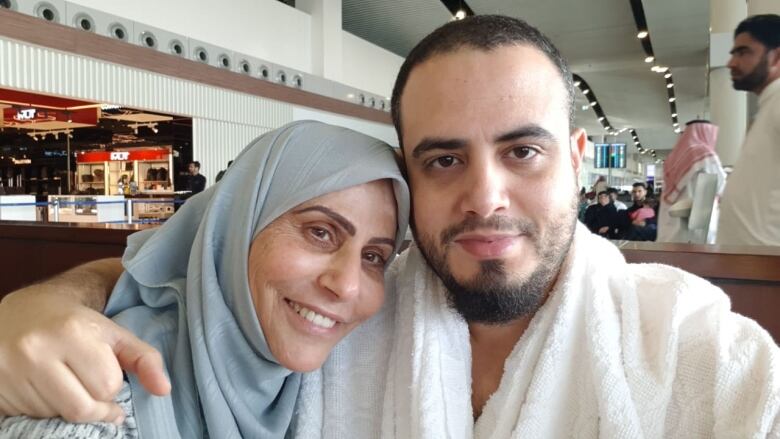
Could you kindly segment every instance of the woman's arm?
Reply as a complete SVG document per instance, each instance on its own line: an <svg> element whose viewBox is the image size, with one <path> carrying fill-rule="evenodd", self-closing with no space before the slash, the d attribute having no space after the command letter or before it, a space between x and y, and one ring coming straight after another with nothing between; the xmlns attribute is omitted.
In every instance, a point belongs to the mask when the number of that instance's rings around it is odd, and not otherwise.
<svg viewBox="0 0 780 439"><path fill-rule="evenodd" d="M92 262L73 269L44 282L21 289L5 297L0 304L0 415L17 415L24 414L37 417L61 416L72 422L102 421L119 422L124 413L113 401L122 384L122 369L137 374L142 384L153 394L169 393L170 385L163 371L162 360L158 352L101 314L107 298L122 271L120 259L106 259Z"/></svg>

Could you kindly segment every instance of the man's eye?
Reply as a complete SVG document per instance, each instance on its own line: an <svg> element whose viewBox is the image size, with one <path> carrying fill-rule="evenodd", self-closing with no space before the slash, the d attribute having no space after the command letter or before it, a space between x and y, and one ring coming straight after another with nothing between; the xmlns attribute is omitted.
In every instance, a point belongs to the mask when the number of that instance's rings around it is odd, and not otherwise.
<svg viewBox="0 0 780 439"><path fill-rule="evenodd" d="M534 157L538 152L534 149L530 147L522 146L524 147L517 147L512 149L511 154L514 158L523 159L528 159Z"/></svg>
<svg viewBox="0 0 780 439"><path fill-rule="evenodd" d="M435 159L431 162L429 166L436 168L448 168L458 163L460 161L453 156L443 156Z"/></svg>

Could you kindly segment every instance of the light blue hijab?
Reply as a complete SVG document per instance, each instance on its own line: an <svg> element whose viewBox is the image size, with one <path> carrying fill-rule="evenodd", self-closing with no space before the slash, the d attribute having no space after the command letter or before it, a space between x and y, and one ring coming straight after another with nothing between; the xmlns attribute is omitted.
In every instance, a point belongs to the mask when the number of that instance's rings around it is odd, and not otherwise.
<svg viewBox="0 0 780 439"><path fill-rule="evenodd" d="M389 145L354 131L307 120L290 124L261 136L244 149L219 183L187 201L172 218L159 228L130 235L123 259L125 270L106 307L106 314L161 351L173 387L170 396L156 397L147 393L134 376L129 376L138 429L142 438L284 438L291 420L301 376L279 365L271 354L254 310L247 275L248 254L253 238L273 220L299 204L322 195L383 178L393 182L399 224L396 235L396 251L403 240L409 213L409 193Z"/></svg>

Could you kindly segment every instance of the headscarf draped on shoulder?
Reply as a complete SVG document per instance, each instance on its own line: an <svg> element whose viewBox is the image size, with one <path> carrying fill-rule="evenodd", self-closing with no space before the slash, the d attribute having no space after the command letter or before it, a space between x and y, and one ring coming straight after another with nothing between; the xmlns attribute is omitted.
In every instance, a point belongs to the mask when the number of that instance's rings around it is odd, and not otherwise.
<svg viewBox="0 0 780 439"><path fill-rule="evenodd" d="M271 353L256 316L248 284L247 263L252 239L268 224L292 208L313 198L379 179L391 179L397 204L396 252L402 242L409 216L409 192L390 147L378 140L344 128L308 121L296 122L259 137L243 150L218 184L192 198L160 228L131 235L122 261L126 270L113 292L105 313L162 352L173 387L169 397L149 396L134 376L130 376L136 419L142 438L238 438L282 438L289 427L301 377L278 364Z"/></svg>

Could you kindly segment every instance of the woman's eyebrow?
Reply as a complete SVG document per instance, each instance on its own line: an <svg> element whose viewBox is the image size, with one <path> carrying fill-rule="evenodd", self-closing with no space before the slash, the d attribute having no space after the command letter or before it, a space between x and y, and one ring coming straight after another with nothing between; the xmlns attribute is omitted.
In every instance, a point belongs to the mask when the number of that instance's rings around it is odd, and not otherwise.
<svg viewBox="0 0 780 439"><path fill-rule="evenodd" d="M395 246L395 240L388 238L382 238L374 237L376 238L371 238L368 243L373 245L380 244L384 244L394 248Z"/></svg>
<svg viewBox="0 0 780 439"><path fill-rule="evenodd" d="M356 232L356 229L353 223L343 216L336 212L324 206L316 205L293 211L297 214L312 211L318 211L324 213L338 223L341 227L345 229L350 236L354 236Z"/></svg>

